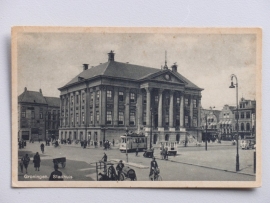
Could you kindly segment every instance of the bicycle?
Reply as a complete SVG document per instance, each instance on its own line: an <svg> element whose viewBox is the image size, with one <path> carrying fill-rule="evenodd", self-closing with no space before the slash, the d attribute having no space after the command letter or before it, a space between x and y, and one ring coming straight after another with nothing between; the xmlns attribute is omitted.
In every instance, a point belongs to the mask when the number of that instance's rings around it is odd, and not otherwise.
<svg viewBox="0 0 270 203"><path fill-rule="evenodd" d="M149 176L150 181L162 181L162 178L160 174L159 176L160 170L158 168L154 170L153 169L153 174Z"/></svg>

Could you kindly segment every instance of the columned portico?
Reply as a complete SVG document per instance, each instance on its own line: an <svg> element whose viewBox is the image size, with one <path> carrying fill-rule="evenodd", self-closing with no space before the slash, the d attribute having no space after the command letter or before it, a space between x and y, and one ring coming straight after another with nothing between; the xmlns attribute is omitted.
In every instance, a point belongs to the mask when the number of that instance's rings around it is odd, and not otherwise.
<svg viewBox="0 0 270 203"><path fill-rule="evenodd" d="M181 98L180 101L180 128L184 128L184 96L182 93L180 97Z"/></svg>
<svg viewBox="0 0 270 203"><path fill-rule="evenodd" d="M169 130L171 131L175 131L174 124L174 118L173 120L174 116L173 112L174 106L174 92L172 89L170 92L170 99L169 114Z"/></svg>
<svg viewBox="0 0 270 203"><path fill-rule="evenodd" d="M150 87L144 89L146 89L146 95L147 93L146 100L147 100L146 103L146 124L149 128L151 125L151 92L152 88L148 88Z"/></svg>

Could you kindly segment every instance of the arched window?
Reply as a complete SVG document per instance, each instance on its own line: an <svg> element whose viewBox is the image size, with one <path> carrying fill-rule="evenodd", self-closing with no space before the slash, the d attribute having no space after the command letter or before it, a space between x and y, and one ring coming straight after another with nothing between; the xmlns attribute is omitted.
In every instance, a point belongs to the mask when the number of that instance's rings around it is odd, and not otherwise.
<svg viewBox="0 0 270 203"><path fill-rule="evenodd" d="M166 134L165 137L165 141L169 141L169 134Z"/></svg>
<svg viewBox="0 0 270 203"><path fill-rule="evenodd" d="M244 123L241 123L241 131L244 131Z"/></svg>
<svg viewBox="0 0 270 203"><path fill-rule="evenodd" d="M247 123L246 126L246 130L249 131L250 131L250 123Z"/></svg>

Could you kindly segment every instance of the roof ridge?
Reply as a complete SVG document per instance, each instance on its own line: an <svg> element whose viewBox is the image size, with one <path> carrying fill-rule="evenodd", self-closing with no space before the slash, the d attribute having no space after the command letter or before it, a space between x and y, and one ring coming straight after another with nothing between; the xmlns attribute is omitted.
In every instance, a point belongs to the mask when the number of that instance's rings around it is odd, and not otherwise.
<svg viewBox="0 0 270 203"><path fill-rule="evenodd" d="M101 75L104 75L106 71L108 68L108 67L112 61L108 61L107 63L106 61L107 65L106 68L104 70Z"/></svg>

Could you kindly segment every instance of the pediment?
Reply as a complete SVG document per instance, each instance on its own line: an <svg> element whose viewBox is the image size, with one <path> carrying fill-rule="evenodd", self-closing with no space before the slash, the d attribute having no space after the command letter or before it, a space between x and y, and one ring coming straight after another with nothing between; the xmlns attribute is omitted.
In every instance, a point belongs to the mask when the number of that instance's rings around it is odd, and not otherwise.
<svg viewBox="0 0 270 203"><path fill-rule="evenodd" d="M148 79L157 81L170 82L182 84L186 84L185 82L178 77L176 77L178 76L172 73L174 72L168 71L164 72L158 74L154 74L148 77Z"/></svg>

